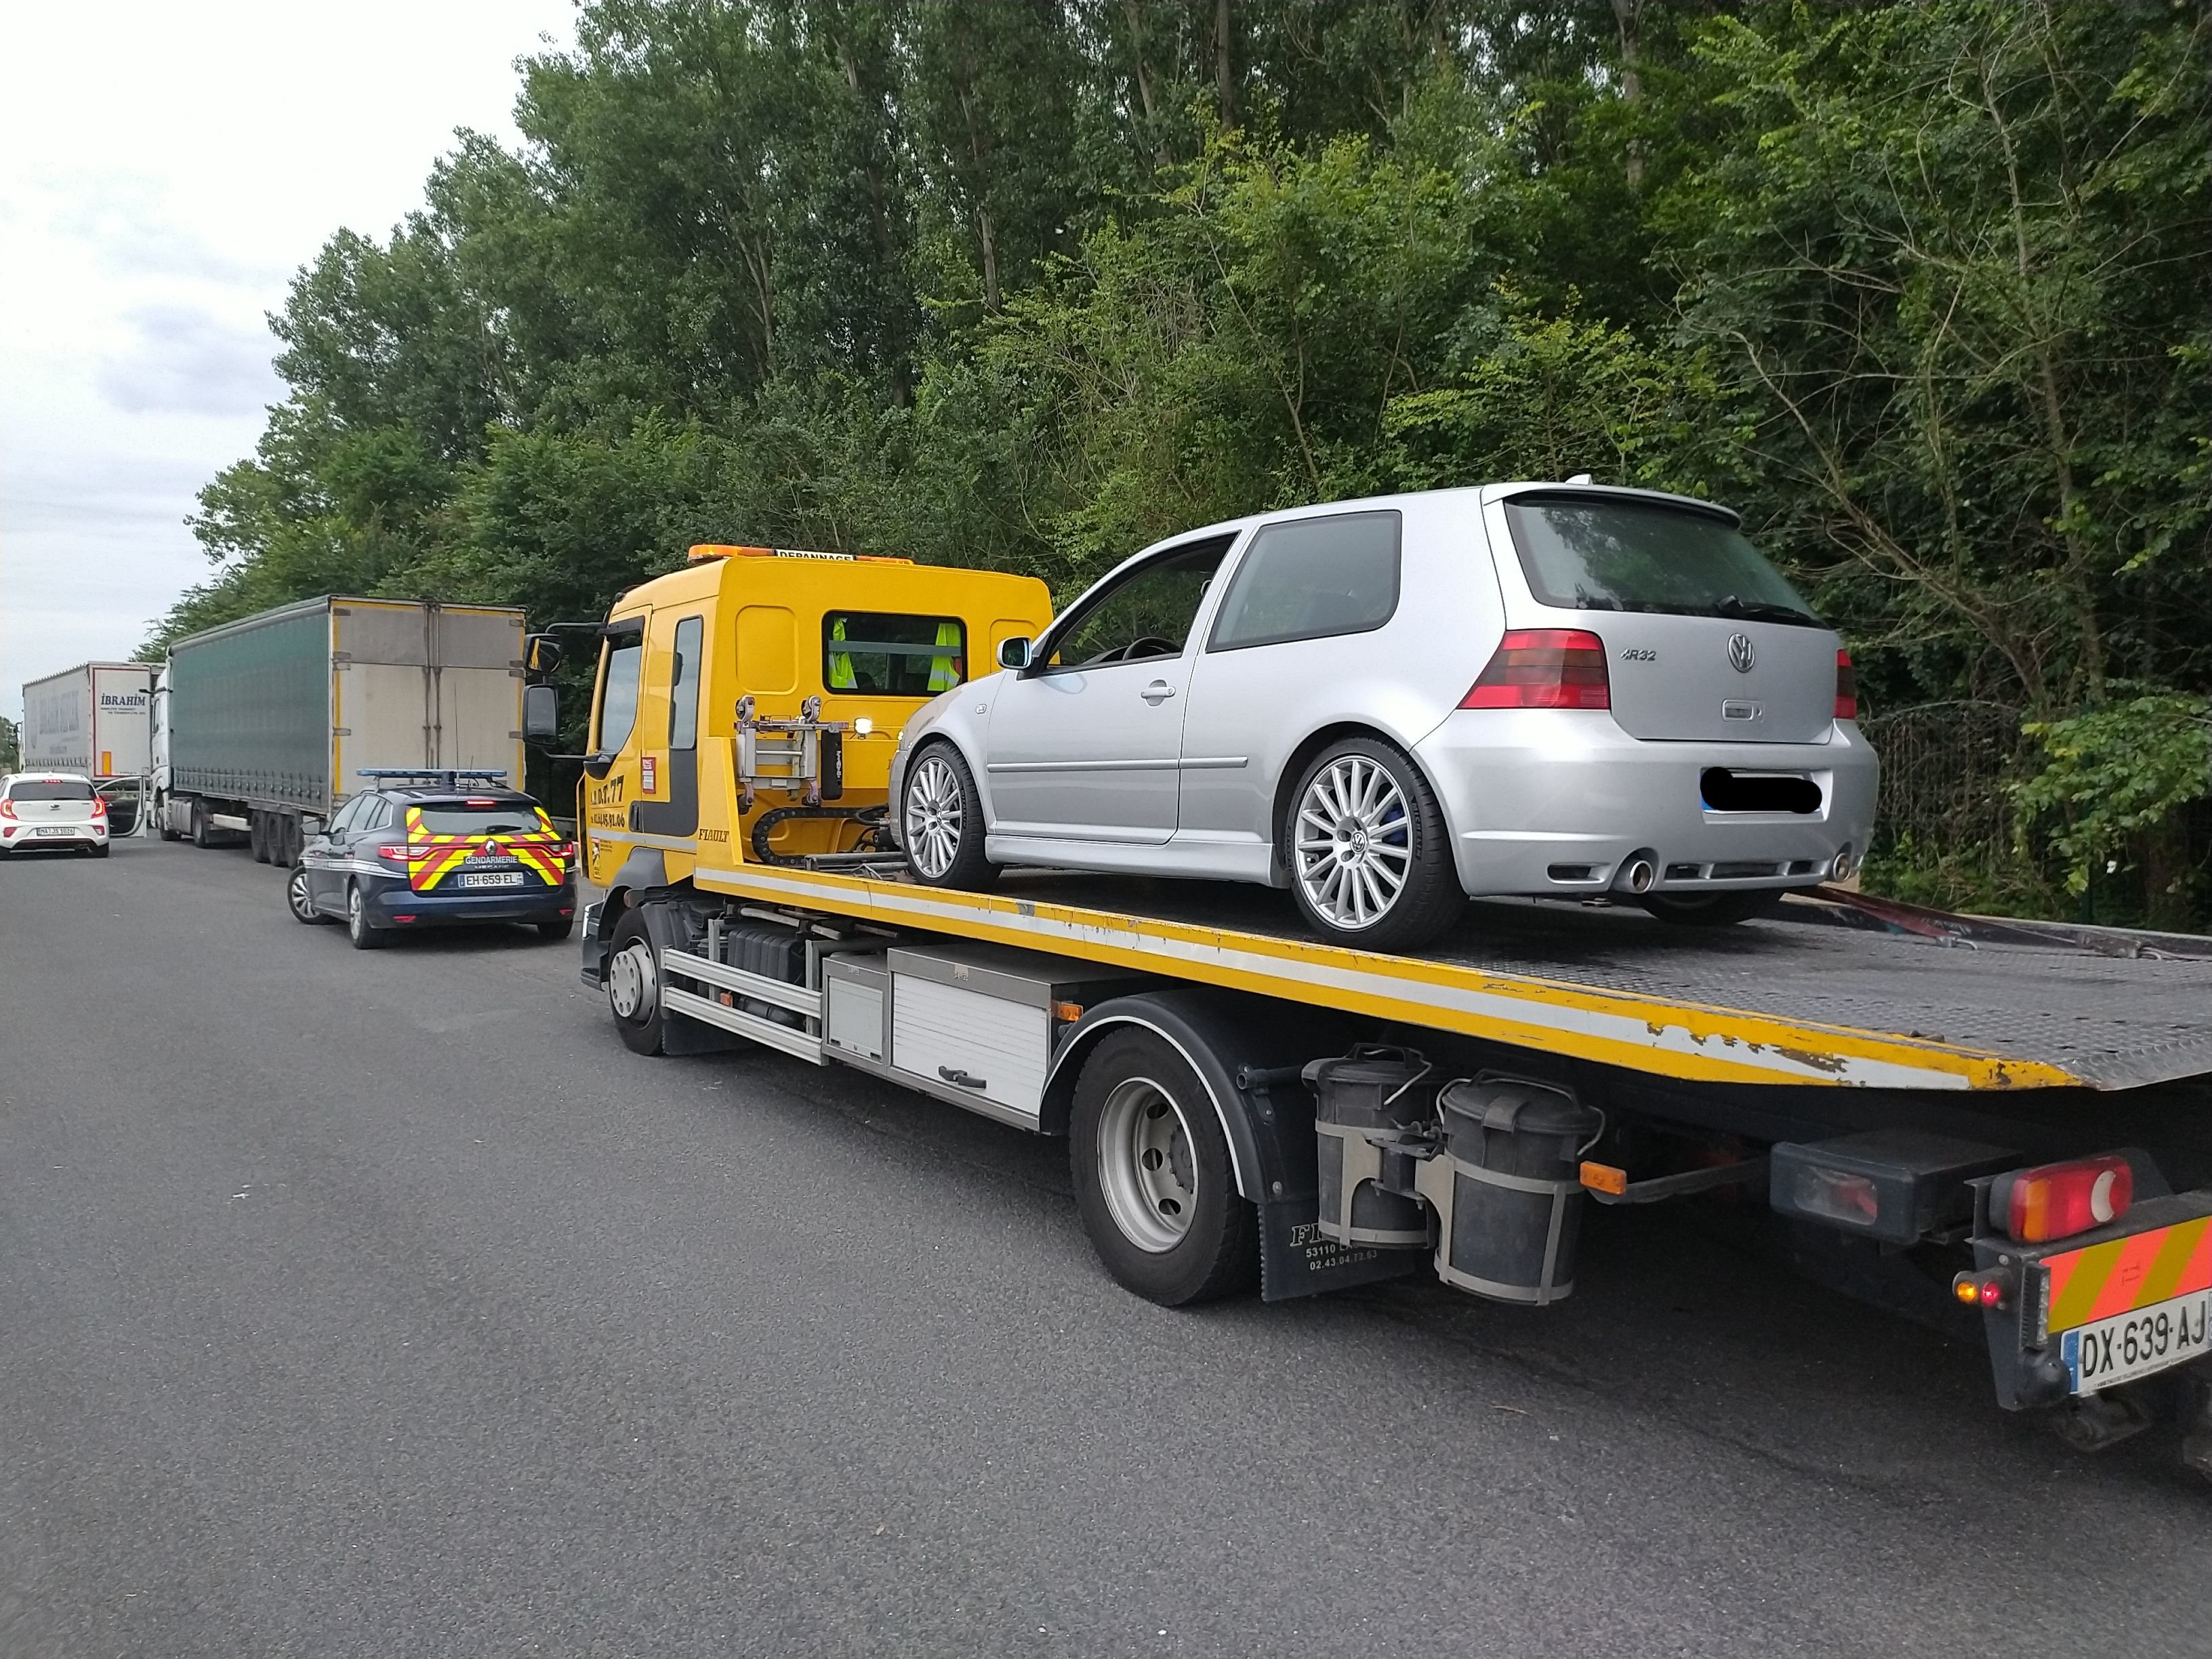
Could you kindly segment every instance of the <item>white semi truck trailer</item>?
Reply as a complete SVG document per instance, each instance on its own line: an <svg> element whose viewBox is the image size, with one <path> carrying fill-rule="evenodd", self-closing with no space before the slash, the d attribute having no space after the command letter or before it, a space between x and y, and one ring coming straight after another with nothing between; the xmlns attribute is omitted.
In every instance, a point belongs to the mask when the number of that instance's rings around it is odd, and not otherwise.
<svg viewBox="0 0 2212 1659"><path fill-rule="evenodd" d="M522 783L523 612L517 609L329 596L297 603L175 641L155 684L153 767L157 827L165 839L190 838L201 848L246 842L258 860L289 865L298 856L309 822L325 818L338 800L361 787L363 769L381 768L471 769L503 772L518 788Z"/></svg>
<svg viewBox="0 0 2212 1659"><path fill-rule="evenodd" d="M94 661L23 685L24 716L20 736L21 763L25 769L82 774L114 802L125 822L116 824L118 833L127 833L137 811L137 789L151 770L151 702L156 668L149 664Z"/></svg>

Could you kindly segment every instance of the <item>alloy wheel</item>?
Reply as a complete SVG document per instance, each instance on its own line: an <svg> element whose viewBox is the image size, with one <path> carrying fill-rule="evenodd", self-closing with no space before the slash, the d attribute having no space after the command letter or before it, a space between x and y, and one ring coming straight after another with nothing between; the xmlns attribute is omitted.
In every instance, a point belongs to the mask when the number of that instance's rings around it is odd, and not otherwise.
<svg viewBox="0 0 2212 1659"><path fill-rule="evenodd" d="M307 872L304 867L295 867L287 878L287 902L296 919L305 921L313 920L314 914L309 894Z"/></svg>
<svg viewBox="0 0 2212 1659"><path fill-rule="evenodd" d="M1297 869L1303 893L1316 912L1340 930L1357 931L1375 924L1392 909L1407 884L1413 854L1411 824L1405 796L1391 774L1376 761L1361 754L1340 756L1314 776L1298 804L1293 829Z"/></svg>
<svg viewBox="0 0 2212 1659"><path fill-rule="evenodd" d="M1138 1248L1157 1255L1174 1249L1188 1234L1198 1201L1198 1182L1190 1130L1174 1097L1150 1079L1133 1078L1120 1084L1109 1097L1099 1116L1097 1133L1098 1170L1102 1191L1118 1228Z"/></svg>
<svg viewBox="0 0 2212 1659"><path fill-rule="evenodd" d="M944 877L958 854L963 826L963 792L958 776L941 755L932 753L921 758L907 784L903 830L909 854L921 873L933 880Z"/></svg>
<svg viewBox="0 0 2212 1659"><path fill-rule="evenodd" d="M635 940L615 955L608 965L607 983L611 1008L618 1019L641 1024L651 1018L658 1000L657 973L649 945L641 940Z"/></svg>

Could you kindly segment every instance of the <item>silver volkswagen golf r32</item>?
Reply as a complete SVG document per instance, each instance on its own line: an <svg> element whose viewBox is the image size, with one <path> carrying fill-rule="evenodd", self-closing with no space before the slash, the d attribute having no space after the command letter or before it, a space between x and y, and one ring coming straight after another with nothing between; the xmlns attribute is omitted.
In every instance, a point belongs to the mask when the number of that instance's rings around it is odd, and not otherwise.
<svg viewBox="0 0 2212 1659"><path fill-rule="evenodd" d="M1285 887L1323 939L1376 950L1416 949L1453 924L1465 896L1620 896L1671 922L1715 925L1744 919L1782 892L1847 874L1867 848L1878 763L1857 728L1850 664L1838 641L1718 505L1663 494L1577 483L1498 483L1275 512L1175 537L1128 559L1056 617L1040 639L1002 641L999 672L938 696L904 727L890 773L893 830L918 880L976 889L1010 865L1233 880Z"/></svg>

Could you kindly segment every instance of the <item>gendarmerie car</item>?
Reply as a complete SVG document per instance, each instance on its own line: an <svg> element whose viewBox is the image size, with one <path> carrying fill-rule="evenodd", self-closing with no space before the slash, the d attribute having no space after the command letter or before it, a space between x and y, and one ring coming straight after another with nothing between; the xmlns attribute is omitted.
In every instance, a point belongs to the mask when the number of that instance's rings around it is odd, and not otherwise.
<svg viewBox="0 0 2212 1659"><path fill-rule="evenodd" d="M426 927L495 923L532 925L548 940L565 939L572 931L575 904L573 848L532 797L503 787L504 773L381 769L363 772L372 786L346 799L321 832L307 841L287 881L287 904L302 923L343 920L356 949L378 949L396 932Z"/></svg>

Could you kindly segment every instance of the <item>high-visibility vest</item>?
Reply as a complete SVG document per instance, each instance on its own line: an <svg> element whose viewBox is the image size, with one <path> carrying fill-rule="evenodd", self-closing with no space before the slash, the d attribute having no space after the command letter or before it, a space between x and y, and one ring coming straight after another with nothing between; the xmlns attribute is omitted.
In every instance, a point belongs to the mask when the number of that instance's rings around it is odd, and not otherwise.
<svg viewBox="0 0 2212 1659"><path fill-rule="evenodd" d="M961 641L961 630L958 623L945 620L939 624L934 643L940 649L933 658L927 689L933 693L952 689L961 682L958 653Z"/></svg>
<svg viewBox="0 0 2212 1659"><path fill-rule="evenodd" d="M857 690L857 684L849 653L834 649L830 655L829 688L833 690ZM841 617L833 622L831 633L832 641L842 642L847 639L845 620Z"/></svg>

